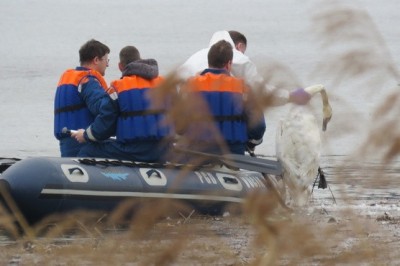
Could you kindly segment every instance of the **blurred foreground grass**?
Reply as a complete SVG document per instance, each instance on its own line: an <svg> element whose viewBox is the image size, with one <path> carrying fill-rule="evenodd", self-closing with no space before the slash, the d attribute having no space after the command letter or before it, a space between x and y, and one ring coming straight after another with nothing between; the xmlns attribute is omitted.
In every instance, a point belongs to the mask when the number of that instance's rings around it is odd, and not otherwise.
<svg viewBox="0 0 400 266"><path fill-rule="evenodd" d="M231 211L228 216L221 217L201 216L188 210L181 212L177 208L156 202L148 203L130 219L121 220L130 209L123 206L113 214L82 212L73 213L60 217L52 217L30 229L31 235L21 235L14 222L14 218L2 210L0 221L0 261L2 265L395 265L400 264L399 247L399 196L396 191L399 165L396 160L400 150L400 130L397 120L400 114L399 94L395 91L373 111L374 126L370 131L364 145L346 158L330 164L327 170L328 182L339 201L335 205L327 191L315 190L310 205L290 213L280 208L274 197L270 195L251 195L239 211ZM366 12L338 1L333 1L328 4L320 4L318 11L313 18L313 31L321 42L326 57L317 68L316 76L329 75L332 79L332 88L347 80L369 78L362 88L379 92L380 77L398 79L398 71L392 61L382 38ZM283 86L296 83L297 79L290 80L280 66L280 75L271 71L265 75L265 80ZM371 154L377 157L373 164L359 164ZM343 135L351 128L351 120L336 132ZM269 109L269 99L260 95L260 105ZM174 87L175 81L171 80L169 86ZM165 211L174 209L174 215ZM174 115L181 115L177 110Z"/></svg>

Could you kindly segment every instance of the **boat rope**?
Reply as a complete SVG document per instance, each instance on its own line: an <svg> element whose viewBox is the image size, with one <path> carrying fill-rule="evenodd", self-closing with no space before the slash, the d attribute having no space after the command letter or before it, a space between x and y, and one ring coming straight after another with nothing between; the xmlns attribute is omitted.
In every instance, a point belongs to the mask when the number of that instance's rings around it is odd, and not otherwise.
<svg viewBox="0 0 400 266"><path fill-rule="evenodd" d="M114 159L105 159L85 158L78 159L79 163L87 165L116 166L122 166L136 168L158 168L181 169L179 170L185 169L198 170L206 168L213 168L218 165L212 164L201 165L183 164L173 163L169 162L165 163L149 163L145 162L127 161L120 160Z"/></svg>

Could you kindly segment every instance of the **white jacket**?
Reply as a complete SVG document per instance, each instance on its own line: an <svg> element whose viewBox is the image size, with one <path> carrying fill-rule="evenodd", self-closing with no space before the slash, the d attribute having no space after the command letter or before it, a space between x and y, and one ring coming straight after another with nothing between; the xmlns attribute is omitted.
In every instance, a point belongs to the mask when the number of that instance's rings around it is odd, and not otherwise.
<svg viewBox="0 0 400 266"><path fill-rule="evenodd" d="M185 80L192 76L198 74L208 67L208 53L211 46L220 40L224 40L230 43L234 47L235 47L234 43L230 36L228 31L216 31L213 35L209 43L209 47L200 50L187 59L185 63L179 67L178 72L179 77ZM261 75L259 75L255 64L246 55L235 49L233 49L232 74L237 77L243 78L249 87L256 88L264 83L264 81ZM275 93L275 104L279 105L287 103L289 98L289 92L285 90L280 90ZM265 86L265 89L271 92L272 88Z"/></svg>

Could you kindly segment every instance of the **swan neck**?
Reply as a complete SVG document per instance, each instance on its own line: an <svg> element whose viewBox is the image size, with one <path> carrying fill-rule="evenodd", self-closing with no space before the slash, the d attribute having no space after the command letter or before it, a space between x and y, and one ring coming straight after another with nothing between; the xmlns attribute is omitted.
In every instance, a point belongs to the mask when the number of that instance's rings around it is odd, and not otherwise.
<svg viewBox="0 0 400 266"><path fill-rule="evenodd" d="M324 106L329 105L329 102L327 92L324 90L322 90L320 91L323 103Z"/></svg>
<svg viewBox="0 0 400 266"><path fill-rule="evenodd" d="M312 96L313 96L318 93L322 91L323 90L323 86L315 85L317 86L311 86L304 89L304 90Z"/></svg>
<svg viewBox="0 0 400 266"><path fill-rule="evenodd" d="M315 85L305 88L304 90L311 95L312 98L315 94L320 93L321 95L324 106L329 105L328 96L325 89L323 85Z"/></svg>

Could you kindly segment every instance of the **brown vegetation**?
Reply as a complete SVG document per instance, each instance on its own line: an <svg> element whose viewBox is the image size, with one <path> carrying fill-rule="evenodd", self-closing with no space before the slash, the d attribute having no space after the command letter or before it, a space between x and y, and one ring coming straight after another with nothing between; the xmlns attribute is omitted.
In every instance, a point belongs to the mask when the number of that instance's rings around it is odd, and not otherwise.
<svg viewBox="0 0 400 266"><path fill-rule="evenodd" d="M111 214L84 212L70 213L62 216L50 217L32 227L23 223L18 216L8 214L4 208L0 209L1 247L0 262L10 265L362 265L394 265L400 262L398 254L398 236L399 213L365 214L351 208L332 207L332 201L320 201L317 196L310 203L311 207L290 212L280 207L275 197L269 194L255 194L248 198L240 212L231 212L229 216L220 217L202 216L178 202L149 201L131 215L135 202L127 201ZM380 80L377 72L386 74L397 80L399 76L398 70L391 61L383 40L367 13L362 10L333 1L335 4L323 4L314 18L315 31L322 45L328 52L316 75L331 75L335 86L348 79L369 77L364 88L374 90ZM400 111L399 96L396 92L388 98L375 112L376 127L372 129L361 151L354 151L358 157L384 150L381 162L388 169L399 170L393 166L400 150L400 129L396 126ZM348 160L331 166L328 180L339 187L343 184L350 185L353 181L364 189L377 188L377 183L367 183L375 178L361 180L349 172L358 168L358 175L379 176L384 183L379 184L382 189L394 186L391 172L369 170L363 166ZM285 75L272 76L287 71L279 65L276 71L270 71L265 80L279 86L296 83L296 79L284 80ZM167 95L178 83L171 74L163 92ZM265 109L270 107L270 96L260 92L259 103ZM385 199L380 202L370 201L365 202L384 206L398 205L398 200ZM353 206L344 189L340 197L344 206ZM171 120L178 116L182 118L182 112L176 104L170 115ZM346 49L336 49L336 45ZM182 123L188 120L178 119Z"/></svg>

